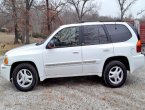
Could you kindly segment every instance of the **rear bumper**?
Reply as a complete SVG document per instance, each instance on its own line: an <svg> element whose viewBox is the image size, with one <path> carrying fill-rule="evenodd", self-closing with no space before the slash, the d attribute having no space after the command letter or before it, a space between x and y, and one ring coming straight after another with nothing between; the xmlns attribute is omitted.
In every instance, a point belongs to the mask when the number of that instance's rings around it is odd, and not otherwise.
<svg viewBox="0 0 145 110"><path fill-rule="evenodd" d="M6 66L8 65L1 64L1 68L0 72L1 70L0 74L2 77L9 81L10 81L10 72L11 66Z"/></svg>
<svg viewBox="0 0 145 110"><path fill-rule="evenodd" d="M131 56L133 57L129 60L131 60L130 63L131 61L130 68L130 72L132 73L137 70L143 68L145 65L145 56L142 54L134 56Z"/></svg>

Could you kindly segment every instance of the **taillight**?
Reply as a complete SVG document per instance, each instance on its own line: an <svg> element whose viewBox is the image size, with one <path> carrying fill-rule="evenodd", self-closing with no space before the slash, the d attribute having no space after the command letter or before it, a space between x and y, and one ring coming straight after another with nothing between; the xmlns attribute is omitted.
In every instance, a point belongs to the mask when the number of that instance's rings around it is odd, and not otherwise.
<svg viewBox="0 0 145 110"><path fill-rule="evenodd" d="M140 40L138 40L136 49L138 53L142 51L141 50L142 44Z"/></svg>

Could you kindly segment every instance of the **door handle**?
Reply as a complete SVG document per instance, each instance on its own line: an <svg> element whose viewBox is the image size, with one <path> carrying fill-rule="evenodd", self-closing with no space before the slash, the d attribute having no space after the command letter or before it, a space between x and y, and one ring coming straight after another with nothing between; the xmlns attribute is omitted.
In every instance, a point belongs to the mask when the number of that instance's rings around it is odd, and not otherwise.
<svg viewBox="0 0 145 110"><path fill-rule="evenodd" d="M109 52L111 50L107 49L102 50L105 52Z"/></svg>
<svg viewBox="0 0 145 110"><path fill-rule="evenodd" d="M72 53L77 54L80 52L75 51Z"/></svg>

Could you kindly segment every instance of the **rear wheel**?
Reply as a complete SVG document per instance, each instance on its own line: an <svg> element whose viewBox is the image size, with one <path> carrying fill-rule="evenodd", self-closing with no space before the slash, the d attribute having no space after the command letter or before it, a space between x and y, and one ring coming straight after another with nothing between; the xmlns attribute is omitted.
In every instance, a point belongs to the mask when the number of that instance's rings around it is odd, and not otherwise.
<svg viewBox="0 0 145 110"><path fill-rule="evenodd" d="M113 61L109 63L108 63L105 68L104 71L103 75L103 79L106 85L110 87L116 88L121 86L125 83L127 76L127 70L125 66L122 62L118 61Z"/></svg>
<svg viewBox="0 0 145 110"><path fill-rule="evenodd" d="M13 77L13 82L16 88L21 91L29 91L31 90L37 85L38 81L38 74L35 68L35 66L34 68L31 64L25 63L21 64L18 64L20 65L16 66L13 72L12 79Z"/></svg>

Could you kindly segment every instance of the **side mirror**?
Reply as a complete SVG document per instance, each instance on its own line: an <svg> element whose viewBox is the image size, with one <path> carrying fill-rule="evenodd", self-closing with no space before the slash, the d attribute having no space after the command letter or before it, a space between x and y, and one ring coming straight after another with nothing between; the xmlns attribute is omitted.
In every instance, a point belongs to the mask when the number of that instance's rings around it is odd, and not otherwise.
<svg viewBox="0 0 145 110"><path fill-rule="evenodd" d="M50 41L47 45L47 49L50 49L55 48L55 45L53 41Z"/></svg>

